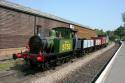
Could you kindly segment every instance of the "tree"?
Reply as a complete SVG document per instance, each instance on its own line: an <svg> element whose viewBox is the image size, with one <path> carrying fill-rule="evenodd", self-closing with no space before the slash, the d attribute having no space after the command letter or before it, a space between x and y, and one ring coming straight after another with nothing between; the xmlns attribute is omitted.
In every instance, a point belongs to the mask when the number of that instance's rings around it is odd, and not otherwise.
<svg viewBox="0 0 125 83"><path fill-rule="evenodd" d="M125 11L122 15L123 22L125 23Z"/></svg>
<svg viewBox="0 0 125 83"><path fill-rule="evenodd" d="M113 31L108 30L108 31L105 32L106 34L109 38L109 40L113 41L117 39L119 39L119 37L113 33L115 32Z"/></svg>
<svg viewBox="0 0 125 83"><path fill-rule="evenodd" d="M95 29L95 30L98 36L99 35L105 35L105 31L104 33L103 29Z"/></svg>
<svg viewBox="0 0 125 83"><path fill-rule="evenodd" d="M123 39L125 40L125 11L122 15L122 17L124 24L123 29L124 27L124 35Z"/></svg>
<svg viewBox="0 0 125 83"><path fill-rule="evenodd" d="M123 26L118 27L114 32L114 36L115 35L119 36L120 39L124 37L125 34L124 31L125 30Z"/></svg>

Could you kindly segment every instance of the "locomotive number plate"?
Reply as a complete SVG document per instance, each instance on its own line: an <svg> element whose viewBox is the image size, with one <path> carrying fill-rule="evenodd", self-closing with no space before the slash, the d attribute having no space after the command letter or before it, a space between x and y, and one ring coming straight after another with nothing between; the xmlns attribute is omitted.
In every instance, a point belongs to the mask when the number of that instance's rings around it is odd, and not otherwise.
<svg viewBox="0 0 125 83"><path fill-rule="evenodd" d="M64 41L62 44L62 51L66 51L71 50L71 45L70 41Z"/></svg>

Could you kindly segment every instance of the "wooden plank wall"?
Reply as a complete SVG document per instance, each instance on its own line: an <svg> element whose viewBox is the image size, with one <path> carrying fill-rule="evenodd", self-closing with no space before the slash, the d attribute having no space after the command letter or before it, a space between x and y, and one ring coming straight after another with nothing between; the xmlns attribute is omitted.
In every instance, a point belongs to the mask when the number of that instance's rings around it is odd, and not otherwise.
<svg viewBox="0 0 125 83"><path fill-rule="evenodd" d="M69 27L69 24L67 23L65 23L57 21L50 19L43 18L37 17L36 20L36 25L38 25L42 26L42 31L44 35L45 33L45 36L48 36L50 28L51 29L57 27Z"/></svg>
<svg viewBox="0 0 125 83"><path fill-rule="evenodd" d="M75 26L73 27L79 31L77 32L78 38L82 38L91 39L91 37L96 37L97 36L95 31L93 30L88 29L83 27Z"/></svg>
<svg viewBox="0 0 125 83"><path fill-rule="evenodd" d="M0 8L0 13L1 11L0 16L0 42L1 46L0 44L0 49L11 48L21 47L28 42L28 38L32 35L33 35L33 31L34 21L33 16L28 15L23 13L20 13L15 11L7 10L9 9Z"/></svg>
<svg viewBox="0 0 125 83"><path fill-rule="evenodd" d="M36 20L35 22L35 16L28 14L16 11L13 10L0 7L0 49L11 48L24 47L28 42L29 37L31 37L34 33L34 24L39 25L41 25L44 31L43 31L47 36L49 32L50 27L51 28L56 27L61 27L59 26L65 27L69 27L69 24L67 23L65 23L57 21L42 17L38 17L37 15Z"/></svg>
<svg viewBox="0 0 125 83"><path fill-rule="evenodd" d="M45 35L48 36L49 31L51 28L58 27L68 27L69 29L70 25L71 24L63 22L54 20L48 18L37 16L36 16L29 14L23 13L16 10L13 10L8 8L0 7L0 50L1 48L0 53L2 53L2 55L7 55L7 53L12 54L14 54L12 53L16 51L11 51L10 53L10 49L15 48L17 49L17 53L18 52L18 48L26 46L27 42L28 44L28 40L34 33L34 27L35 25L39 25L42 26L42 30ZM91 37L95 37L96 35L95 31L89 29L78 27L80 26L75 26L75 29L78 29L78 33L77 33L79 38L85 38L89 39ZM4 49L4 51L1 50ZM9 48L9 52L8 50Z"/></svg>

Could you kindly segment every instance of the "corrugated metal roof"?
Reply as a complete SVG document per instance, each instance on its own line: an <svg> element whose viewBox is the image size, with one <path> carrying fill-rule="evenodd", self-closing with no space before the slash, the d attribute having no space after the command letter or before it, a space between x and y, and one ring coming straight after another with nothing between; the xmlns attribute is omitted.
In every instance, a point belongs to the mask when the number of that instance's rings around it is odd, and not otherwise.
<svg viewBox="0 0 125 83"><path fill-rule="evenodd" d="M48 18L53 19L64 22L75 25L83 27L88 29L92 30L94 29L92 29L88 26L81 25L81 24L70 21L57 16L53 15L43 12L29 8L30 7L25 7L21 5L7 1L3 0L0 1L0 6L9 8L13 9L27 13L35 15L42 16Z"/></svg>

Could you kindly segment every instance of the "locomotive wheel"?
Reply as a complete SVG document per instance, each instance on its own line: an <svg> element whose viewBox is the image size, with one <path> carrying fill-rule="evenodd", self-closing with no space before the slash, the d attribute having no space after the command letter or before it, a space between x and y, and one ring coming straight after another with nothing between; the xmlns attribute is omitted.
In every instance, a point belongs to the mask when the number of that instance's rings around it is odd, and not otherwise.
<svg viewBox="0 0 125 83"><path fill-rule="evenodd" d="M51 63L51 67L54 71L55 70L56 64L56 60L55 60Z"/></svg>
<svg viewBox="0 0 125 83"><path fill-rule="evenodd" d="M37 67L37 63L36 65L34 62L30 60L29 62L31 67Z"/></svg>
<svg viewBox="0 0 125 83"><path fill-rule="evenodd" d="M47 61L45 64L45 68L48 69L50 69L50 65Z"/></svg>
<svg viewBox="0 0 125 83"><path fill-rule="evenodd" d="M62 63L60 59L57 59L56 64L58 66L62 64L60 63Z"/></svg>

